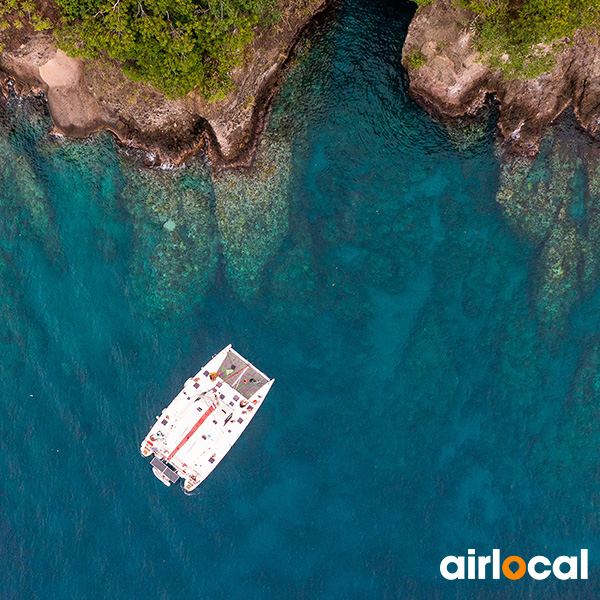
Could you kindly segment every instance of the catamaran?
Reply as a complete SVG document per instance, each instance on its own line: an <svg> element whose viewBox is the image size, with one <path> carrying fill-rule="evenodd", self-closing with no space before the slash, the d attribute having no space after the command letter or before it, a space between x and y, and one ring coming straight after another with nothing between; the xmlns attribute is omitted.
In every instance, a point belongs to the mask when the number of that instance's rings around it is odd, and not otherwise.
<svg viewBox="0 0 600 600"><path fill-rule="evenodd" d="M182 390L163 411L141 444L141 452L144 457L153 456L150 462L154 475L168 487L182 478L185 492L191 492L211 473L239 438L262 404L274 381L268 377L228 345L211 359L194 377L187 380Z"/></svg>

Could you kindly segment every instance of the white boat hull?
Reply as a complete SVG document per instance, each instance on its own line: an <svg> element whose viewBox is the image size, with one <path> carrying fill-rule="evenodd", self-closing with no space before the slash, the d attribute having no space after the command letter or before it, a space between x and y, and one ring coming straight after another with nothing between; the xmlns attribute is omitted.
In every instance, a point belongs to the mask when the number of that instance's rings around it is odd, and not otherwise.
<svg viewBox="0 0 600 600"><path fill-rule="evenodd" d="M141 445L141 452L144 457L152 456L152 469L156 477L167 486L182 478L185 492L192 492L212 472L239 438L262 404L274 381L262 373L229 346L214 356L193 378L188 379L180 393L162 412Z"/></svg>

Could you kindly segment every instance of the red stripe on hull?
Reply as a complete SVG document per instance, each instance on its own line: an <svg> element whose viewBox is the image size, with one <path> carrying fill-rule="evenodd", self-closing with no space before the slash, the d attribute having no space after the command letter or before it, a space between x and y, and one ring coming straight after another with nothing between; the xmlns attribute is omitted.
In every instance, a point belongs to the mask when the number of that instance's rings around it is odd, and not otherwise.
<svg viewBox="0 0 600 600"><path fill-rule="evenodd" d="M207 411L198 421L187 434L168 457L167 460L170 461L173 457L183 446L198 429L215 409L212 405Z"/></svg>

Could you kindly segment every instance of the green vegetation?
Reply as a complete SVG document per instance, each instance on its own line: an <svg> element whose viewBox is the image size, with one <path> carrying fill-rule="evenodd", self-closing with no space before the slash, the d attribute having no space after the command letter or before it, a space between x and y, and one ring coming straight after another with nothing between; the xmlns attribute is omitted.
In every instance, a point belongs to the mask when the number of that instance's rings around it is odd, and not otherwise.
<svg viewBox="0 0 600 600"><path fill-rule="evenodd" d="M25 24L30 23L37 32L46 29L51 29L52 23L47 19L43 18L40 14L39 8L34 0L2 0L0 3L0 31L13 27L20 30Z"/></svg>
<svg viewBox="0 0 600 600"><path fill-rule="evenodd" d="M427 59L425 55L418 49L414 48L414 49L410 51L406 58L407 63L410 68L416 68L420 67L424 65Z"/></svg>
<svg viewBox="0 0 600 600"><path fill-rule="evenodd" d="M555 55L569 43L576 29L588 29L595 32L600 22L600 0L459 0L461 5L469 8L477 15L471 25L476 30L478 49L491 66L502 69L506 77L524 79L536 76L551 69L555 63ZM432 0L415 0L420 7L428 3Z"/></svg>
<svg viewBox="0 0 600 600"><path fill-rule="evenodd" d="M171 97L181 96L196 88L206 97L213 99L221 97L231 88L230 70L242 62L244 46L252 40L254 26L276 18L275 0L57 0L65 22L58 32L60 42L65 50L71 54L92 58L107 57L121 61L124 69L130 77L148 81Z"/></svg>

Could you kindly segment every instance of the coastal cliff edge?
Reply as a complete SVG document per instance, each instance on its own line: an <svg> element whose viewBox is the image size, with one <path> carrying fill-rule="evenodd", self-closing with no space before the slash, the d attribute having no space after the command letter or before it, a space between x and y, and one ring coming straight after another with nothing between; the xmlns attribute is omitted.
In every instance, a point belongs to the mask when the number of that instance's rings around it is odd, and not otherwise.
<svg viewBox="0 0 600 600"><path fill-rule="evenodd" d="M584 129L597 138L600 131L600 50L599 37L588 32L576 31L571 44L558 54L554 68L550 71L531 79L506 79L499 70L486 65L474 44L475 28L475 16L469 9L456 6L451 0L438 0L419 9L410 23L402 54L402 63L408 74L410 95L430 111L442 117L454 117L476 114L490 94L496 97L500 108L498 127L501 135L515 152L526 155L536 155L543 132L567 107L572 106L575 114Z"/></svg>
<svg viewBox="0 0 600 600"><path fill-rule="evenodd" d="M194 91L181 98L171 100L148 83L130 80L115 62L90 60L71 57L57 47L52 33L33 33L20 41L19 46L5 48L0 54L0 93L7 94L9 85L13 85L16 92L24 96L30 93L45 93L55 132L73 137L84 138L97 131L105 129L114 133L121 142L147 150L150 154L149 161L179 165L190 155L204 148L214 167L249 166L252 162L272 98L280 83L282 69L289 59L297 43L332 3L332 0L311 0L301 11L293 0L281 4L282 17L279 23L258 32L245 50L243 64L232 71L231 78L234 88L224 99L210 102Z"/></svg>

